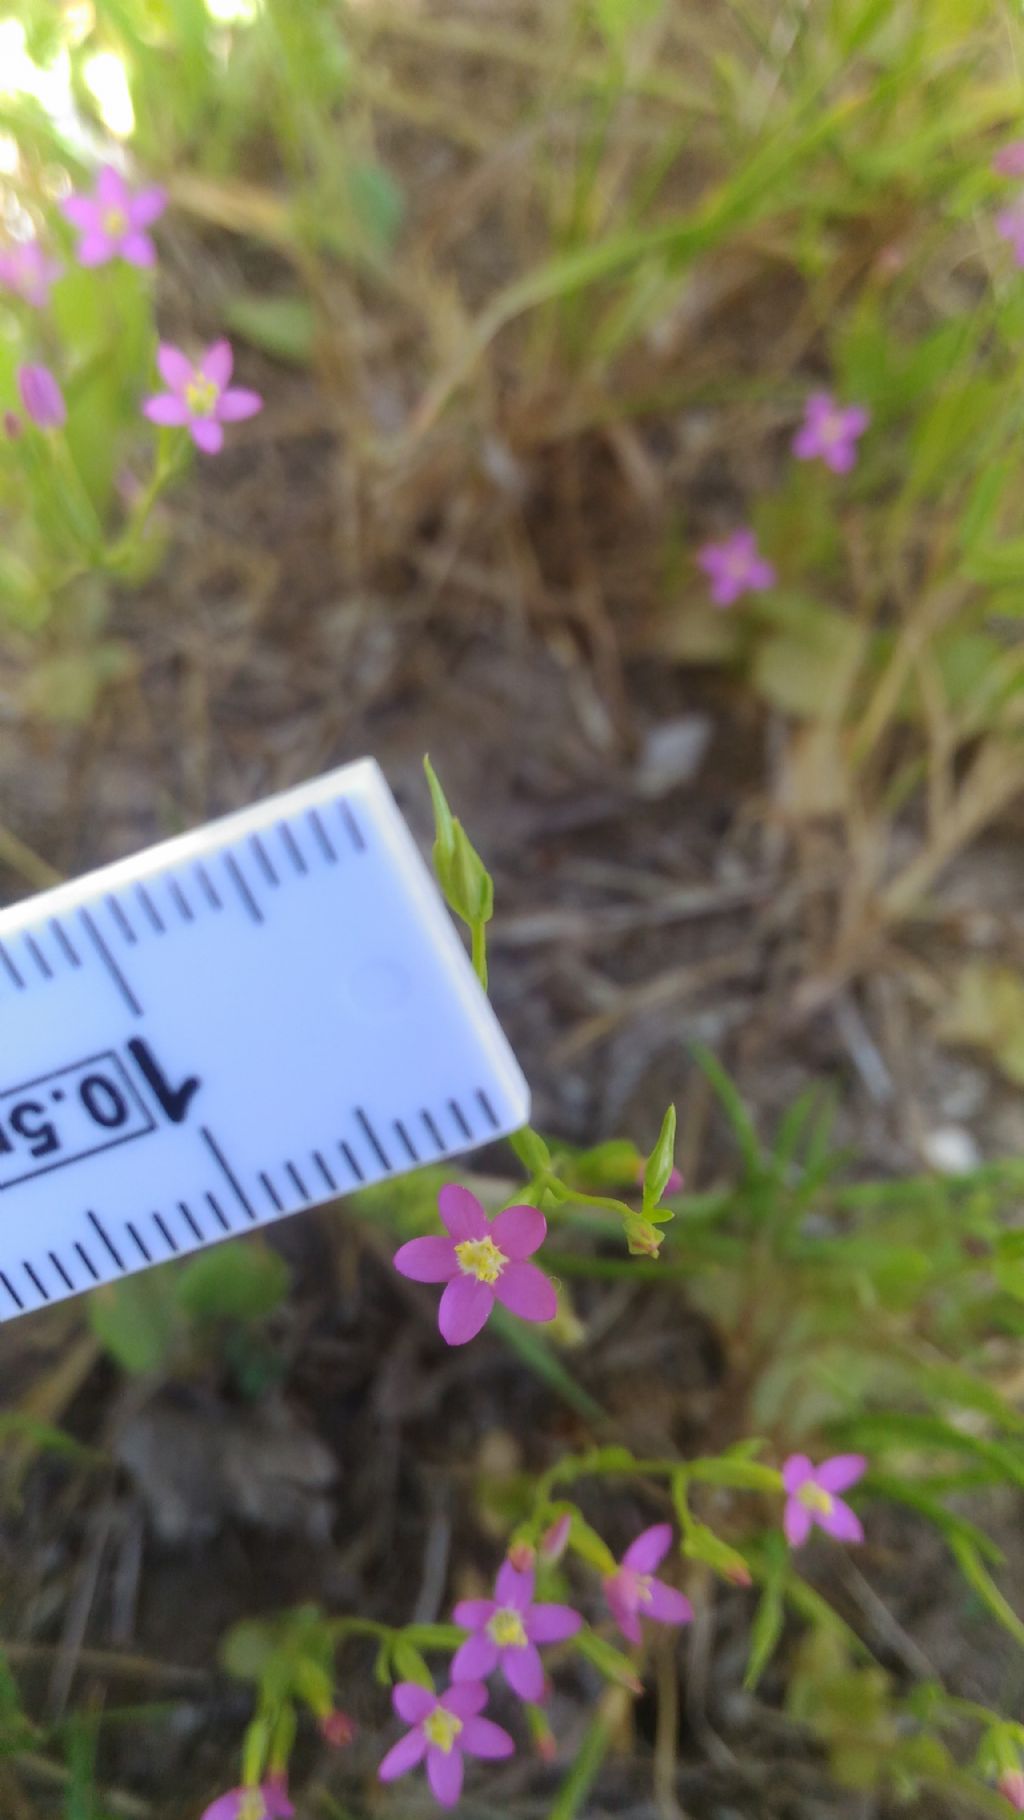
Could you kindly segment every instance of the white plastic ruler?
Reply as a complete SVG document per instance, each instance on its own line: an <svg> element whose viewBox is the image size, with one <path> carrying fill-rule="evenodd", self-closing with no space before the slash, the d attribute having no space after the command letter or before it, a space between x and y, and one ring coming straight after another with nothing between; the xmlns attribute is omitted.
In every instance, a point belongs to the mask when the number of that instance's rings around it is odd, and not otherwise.
<svg viewBox="0 0 1024 1820"><path fill-rule="evenodd" d="M5 910L0 919L0 1318L8 1318L415 1167L456 1154L524 1124L529 1114L529 1090L377 764L362 761Z"/></svg>

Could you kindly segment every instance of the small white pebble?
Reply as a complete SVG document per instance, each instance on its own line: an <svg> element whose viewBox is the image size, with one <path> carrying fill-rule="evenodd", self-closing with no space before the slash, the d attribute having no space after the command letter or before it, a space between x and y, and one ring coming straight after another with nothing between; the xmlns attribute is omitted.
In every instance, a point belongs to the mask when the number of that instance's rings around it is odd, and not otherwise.
<svg viewBox="0 0 1024 1820"><path fill-rule="evenodd" d="M951 1175L965 1174L978 1167L982 1159L976 1142L964 1127L950 1125L936 1128L925 1134L921 1142L921 1148L924 1161L932 1168L941 1173Z"/></svg>

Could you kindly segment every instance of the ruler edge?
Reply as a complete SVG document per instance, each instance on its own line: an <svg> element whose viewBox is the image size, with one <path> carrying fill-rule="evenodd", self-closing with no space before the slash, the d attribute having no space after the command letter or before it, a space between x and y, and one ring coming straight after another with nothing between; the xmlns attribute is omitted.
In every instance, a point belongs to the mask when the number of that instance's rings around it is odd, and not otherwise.
<svg viewBox="0 0 1024 1820"><path fill-rule="evenodd" d="M345 762L311 780L292 785L177 834L0 909L0 937L34 927L48 917L61 914L123 885L199 860L289 814L294 815L340 797L357 803L361 796L379 812L376 819L411 891L418 910L444 960L452 987L479 1036L517 1122L494 1134L496 1139L528 1123L531 1109L530 1087L488 997L480 983L429 866L400 809L380 764L370 756Z"/></svg>

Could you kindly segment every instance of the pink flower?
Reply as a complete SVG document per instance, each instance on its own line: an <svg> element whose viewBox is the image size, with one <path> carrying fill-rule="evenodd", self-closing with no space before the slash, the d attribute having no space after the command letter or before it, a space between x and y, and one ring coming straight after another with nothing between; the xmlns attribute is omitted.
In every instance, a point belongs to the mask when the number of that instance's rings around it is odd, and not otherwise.
<svg viewBox="0 0 1024 1820"><path fill-rule="evenodd" d="M156 260L155 246L146 230L162 214L166 206L166 192L161 188L152 186L134 193L116 169L108 163L99 170L94 196L74 194L62 202L62 212L80 234L77 252L78 263L87 267L99 266L117 258L138 267L152 267Z"/></svg>
<svg viewBox="0 0 1024 1820"><path fill-rule="evenodd" d="M427 1779L434 1797L444 1808L456 1805L462 1793L464 1754L483 1759L501 1759L513 1755L515 1747L511 1736L494 1722L478 1716L487 1702L487 1690L480 1682L465 1682L451 1686L439 1697L418 1684L406 1682L395 1686L391 1697L395 1711L412 1729L392 1747L379 1766L378 1777L383 1783L395 1780L426 1760Z"/></svg>
<svg viewBox="0 0 1024 1820"><path fill-rule="evenodd" d="M1008 209L1001 212L996 218L996 229L1000 236L1011 245L1016 266L1024 266L1024 203L1018 202Z"/></svg>
<svg viewBox="0 0 1024 1820"><path fill-rule="evenodd" d="M604 1593L611 1614L623 1635L632 1643L639 1644L642 1639L640 1616L667 1624L685 1624L693 1618L693 1607L683 1594L655 1577L653 1570L659 1566L672 1543L672 1527L667 1523L652 1526L640 1534L628 1548L618 1569L603 1580Z"/></svg>
<svg viewBox="0 0 1024 1820"><path fill-rule="evenodd" d="M474 1632L457 1650L450 1667L453 1681L482 1681L500 1665L507 1684L521 1699L538 1704L545 1695L545 1676L537 1645L562 1642L582 1628L582 1616L565 1604L533 1603L535 1580L533 1569L521 1572L507 1559L497 1574L494 1600L467 1600L455 1605L454 1622Z"/></svg>
<svg viewBox="0 0 1024 1820"><path fill-rule="evenodd" d="M0 287L18 296L33 308L41 310L47 307L51 287L54 281L61 276L63 269L59 262L48 257L37 238L9 245L0 254Z"/></svg>
<svg viewBox="0 0 1024 1820"><path fill-rule="evenodd" d="M864 433L870 421L870 412L863 406L841 407L829 393L819 392L810 396L805 407L805 421L794 438L792 445L793 453L801 460L820 459L835 473L846 473L852 469L856 460L856 441Z"/></svg>
<svg viewBox="0 0 1024 1820"><path fill-rule="evenodd" d="M855 1484L866 1471L868 1462L864 1456L855 1454L835 1456L815 1467L806 1455L796 1454L786 1459L782 1471L783 1485L788 1495L784 1515L784 1527L787 1540L794 1549L804 1545L814 1524L836 1539L852 1542L863 1541L863 1530L860 1521L845 1502L835 1494Z"/></svg>
<svg viewBox="0 0 1024 1820"><path fill-rule="evenodd" d="M394 1258L395 1267L405 1276L422 1283L446 1283L439 1310L439 1330L449 1345L464 1345L484 1327L496 1301L527 1322L550 1322L557 1312L557 1298L551 1282L536 1266L526 1261L541 1245L546 1234L546 1221L538 1209L529 1205L511 1205L490 1222L479 1200L464 1187L447 1184L438 1196L439 1213L449 1235L415 1239L401 1246Z"/></svg>
<svg viewBox="0 0 1024 1820"><path fill-rule="evenodd" d="M1013 178L1024 177L1024 140L1015 140L1001 148L994 156L991 162L991 168L998 175Z"/></svg>
<svg viewBox="0 0 1024 1820"><path fill-rule="evenodd" d="M227 340L222 339L210 346L197 366L180 349L164 344L159 347L157 359L158 368L169 389L145 401L143 409L148 420L164 426L187 427L196 446L205 453L217 454L223 446L223 424L249 419L263 408L263 399L252 390L228 387L233 365L233 352Z"/></svg>
<svg viewBox="0 0 1024 1820"><path fill-rule="evenodd" d="M220 1796L202 1813L201 1820L289 1820L295 1811L288 1797L286 1782L284 1776L270 1776L258 1787L238 1787Z"/></svg>
<svg viewBox="0 0 1024 1820"><path fill-rule="evenodd" d="M60 386L49 369L41 365L23 365L18 368L17 376L18 386L23 406L29 418L41 429L60 428L67 420L67 409Z"/></svg>
<svg viewBox="0 0 1024 1820"><path fill-rule="evenodd" d="M749 529L739 529L721 542L705 544L697 553L697 564L710 579L712 600L719 606L728 607L746 592L763 591L773 586L777 579L775 567L759 553L755 533Z"/></svg>
<svg viewBox="0 0 1024 1820"><path fill-rule="evenodd" d="M1024 1811L1024 1772L1019 1768L1004 1772L1000 1777L997 1784L998 1790L1016 1811Z"/></svg>

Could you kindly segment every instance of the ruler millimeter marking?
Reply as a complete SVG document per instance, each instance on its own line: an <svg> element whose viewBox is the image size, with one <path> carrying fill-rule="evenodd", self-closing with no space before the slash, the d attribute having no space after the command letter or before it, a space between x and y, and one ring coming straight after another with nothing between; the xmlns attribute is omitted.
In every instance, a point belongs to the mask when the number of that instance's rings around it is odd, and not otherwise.
<svg viewBox="0 0 1024 1820"><path fill-rule="evenodd" d="M368 759L0 912L0 1319L8 1318L404 1171L451 1156L521 1126L530 1114L527 1086L377 765Z"/></svg>

